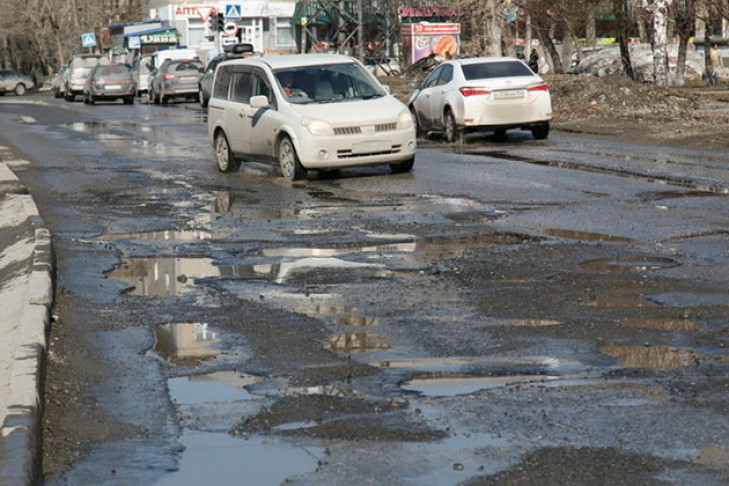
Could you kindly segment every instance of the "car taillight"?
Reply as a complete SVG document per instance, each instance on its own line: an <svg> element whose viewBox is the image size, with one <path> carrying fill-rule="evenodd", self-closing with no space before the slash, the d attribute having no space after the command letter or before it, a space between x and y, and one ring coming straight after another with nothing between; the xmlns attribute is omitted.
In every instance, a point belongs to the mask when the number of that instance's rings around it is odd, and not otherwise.
<svg viewBox="0 0 729 486"><path fill-rule="evenodd" d="M176 76L172 74L164 74L163 76L163 80L168 81L174 78Z"/></svg>
<svg viewBox="0 0 729 486"><path fill-rule="evenodd" d="M458 89L462 95L466 97L477 95L489 95L492 91L486 88L480 87L462 87Z"/></svg>
<svg viewBox="0 0 729 486"><path fill-rule="evenodd" d="M549 91L548 87L546 83L541 83L536 85L528 87L527 90L532 92L537 91Z"/></svg>

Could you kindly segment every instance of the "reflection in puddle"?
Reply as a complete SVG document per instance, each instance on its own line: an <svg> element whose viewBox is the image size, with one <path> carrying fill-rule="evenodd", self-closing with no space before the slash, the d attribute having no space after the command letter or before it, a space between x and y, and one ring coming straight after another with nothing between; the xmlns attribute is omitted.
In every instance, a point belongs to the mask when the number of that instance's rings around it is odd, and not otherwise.
<svg viewBox="0 0 729 486"><path fill-rule="evenodd" d="M512 326L537 327L544 327L560 325L561 323L560 321L552 320L545 320L529 319L524 320L509 320L505 321L505 324Z"/></svg>
<svg viewBox="0 0 729 486"><path fill-rule="evenodd" d="M330 350L337 351L350 352L357 351L361 352L377 350L387 350L393 347L386 342L385 336L364 332L357 333L340 333L334 336L327 341L325 348Z"/></svg>
<svg viewBox="0 0 729 486"><path fill-rule="evenodd" d="M667 347L660 346L652 347L630 346L607 346L602 348L602 352L609 356L620 359L622 367L650 368L651 369L668 369L682 367L689 367L696 366L698 359L710 358L706 355L700 354L683 348Z"/></svg>
<svg viewBox="0 0 729 486"><path fill-rule="evenodd" d="M583 262L579 266L590 270L601 271L639 271L652 270L675 267L680 265L680 263L670 258L664 257L637 256L633 257L624 257L602 258Z"/></svg>
<svg viewBox="0 0 729 486"><path fill-rule="evenodd" d="M153 157L158 156L171 157L180 157L189 156L191 147L177 146L171 146L169 141L163 132L148 125L140 125L135 123L121 122L96 122L76 122L68 125L70 129L78 133L86 134L101 142L108 147L123 155Z"/></svg>
<svg viewBox="0 0 729 486"><path fill-rule="evenodd" d="M567 239L591 241L627 242L635 241L631 238L587 232L582 231L556 228L550 228L545 230L545 233L551 236Z"/></svg>
<svg viewBox="0 0 729 486"><path fill-rule="evenodd" d="M672 320L650 319L626 319L621 322L627 326L637 328L647 329L668 330L695 331L700 330L700 323L696 321L684 320Z"/></svg>
<svg viewBox="0 0 729 486"><path fill-rule="evenodd" d="M480 390L532 383L545 383L560 379L560 376L538 375L513 375L511 376L460 377L417 378L403 384L402 383L401 388L411 391L416 391L426 396L433 397L447 397L470 394Z"/></svg>
<svg viewBox="0 0 729 486"><path fill-rule="evenodd" d="M238 486L242 484L261 486L277 486L286 482L287 478L316 470L318 459L324 457L324 449L316 447L296 447L287 445L270 438L254 437L246 439L236 438L224 433L213 433L196 431L185 429L179 441L184 448L180 458L179 469L171 473L155 484L155 486L198 486L204 484L213 484L217 486Z"/></svg>
<svg viewBox="0 0 729 486"><path fill-rule="evenodd" d="M287 281L306 279L313 281L332 283L361 279L386 277L387 273L381 265L352 262L330 257L324 258L305 258L273 264L247 265L215 265L214 260L207 258L126 258L106 275L110 278L128 283L134 287L129 293L133 295L148 296L175 296L188 291L193 284L192 279L213 277L243 279L267 279L277 283L283 283Z"/></svg>
<svg viewBox="0 0 729 486"><path fill-rule="evenodd" d="M208 324L198 323L172 323L170 324L160 324L155 327L155 336L156 340L154 350L161 355L172 365L186 365L195 364L197 361L214 358L222 353L218 350L210 348L219 341L219 335L208 328Z"/></svg>
<svg viewBox="0 0 729 486"><path fill-rule="evenodd" d="M199 230L180 231L174 230L165 230L161 231L155 231L135 233L107 235L98 236L95 240L106 241L115 241L127 239L166 241L199 241L206 240L211 238L211 234L207 231Z"/></svg>
<svg viewBox="0 0 729 486"><path fill-rule="evenodd" d="M178 377L169 379L168 384L171 396L177 405L189 405L228 401L245 400L252 398L252 396L245 387L261 382L263 378L253 375L243 374L233 371L221 371L208 374Z"/></svg>
<svg viewBox="0 0 729 486"><path fill-rule="evenodd" d="M666 191L648 194L642 198L647 201L651 201L665 199L687 198L692 197L698 197L717 196L718 194L706 191L681 191L675 190L671 191Z"/></svg>

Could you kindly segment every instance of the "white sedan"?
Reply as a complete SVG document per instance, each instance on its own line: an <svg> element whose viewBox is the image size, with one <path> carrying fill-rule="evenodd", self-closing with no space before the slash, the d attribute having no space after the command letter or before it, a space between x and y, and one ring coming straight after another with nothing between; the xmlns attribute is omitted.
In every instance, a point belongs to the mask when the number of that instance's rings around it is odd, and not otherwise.
<svg viewBox="0 0 729 486"><path fill-rule="evenodd" d="M508 129L530 130L535 139L546 139L549 132L549 123L552 117L552 107L550 93L546 82L521 61L514 58L499 57L495 58L470 58L447 61L441 64L429 74L423 83L413 83L414 92L407 103L417 123L418 132L443 131L447 140L452 143L463 133L479 131L492 131L497 138L504 138Z"/></svg>

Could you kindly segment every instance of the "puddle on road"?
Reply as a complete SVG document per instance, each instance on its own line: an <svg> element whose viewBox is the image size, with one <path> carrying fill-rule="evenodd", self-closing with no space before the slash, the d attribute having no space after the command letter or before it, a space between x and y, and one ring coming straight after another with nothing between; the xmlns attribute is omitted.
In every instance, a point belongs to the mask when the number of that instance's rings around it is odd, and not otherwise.
<svg viewBox="0 0 729 486"><path fill-rule="evenodd" d="M104 235L94 238L94 240L103 241L116 241L130 239L160 241L177 241L181 242L202 241L213 238L210 232L203 230L188 230L184 231L172 230L162 230L160 231L153 231L133 233Z"/></svg>
<svg viewBox="0 0 729 486"><path fill-rule="evenodd" d="M544 383L560 379L562 377L549 375L512 375L510 376L448 377L435 377L417 378L404 383L400 387L405 390L418 392L425 396L432 397L451 397L461 395L467 395L482 390L525 384Z"/></svg>
<svg viewBox="0 0 729 486"><path fill-rule="evenodd" d="M680 292L662 294L654 294L649 297L652 301L664 306L679 307L721 306L729 305L729 294L725 293L702 293Z"/></svg>
<svg viewBox="0 0 729 486"><path fill-rule="evenodd" d="M170 323L155 326L155 340L154 351L161 355L167 362L174 366L197 366L201 361L212 359L220 355L221 351L212 347L220 341L219 335L209 329L208 324L200 323Z"/></svg>
<svg viewBox="0 0 729 486"><path fill-rule="evenodd" d="M626 319L620 322L624 325L629 327L645 329L666 330L691 331L699 331L701 327L700 323L696 321L675 319L667 319L663 320L659 319Z"/></svg>
<svg viewBox="0 0 729 486"><path fill-rule="evenodd" d="M205 403L244 400L254 398L245 387L261 382L263 378L258 376L230 371L221 371L207 374L176 377L168 380L168 385L172 399L177 405L196 405Z"/></svg>
<svg viewBox="0 0 729 486"><path fill-rule="evenodd" d="M67 125L72 131L88 135L122 155L131 156L160 157L185 157L190 155L190 147L170 145L163 132L148 125L124 122L112 122L93 121L89 122L77 122Z"/></svg>
<svg viewBox="0 0 729 486"><path fill-rule="evenodd" d="M688 198L697 197L719 196L721 195L714 192L692 190L694 191L688 191L673 190L669 191L664 191L639 195L644 201L652 201L668 199Z"/></svg>
<svg viewBox="0 0 729 486"><path fill-rule="evenodd" d="M357 332L355 333L339 333L328 339L325 345L326 349L334 351L347 352L355 352L378 351L393 349L391 345L387 343L387 338L381 335L367 332Z"/></svg>
<svg viewBox="0 0 729 486"><path fill-rule="evenodd" d="M178 469L157 482L154 486L197 486L207 484L213 484L217 486L238 486L245 484L260 486L278 486L286 482L287 478L316 470L319 459L324 457L325 453L323 448L290 445L272 438L256 437L245 439L233 437L227 434L204 432L185 429L179 441L184 449L181 453Z"/></svg>
<svg viewBox="0 0 729 486"><path fill-rule="evenodd" d="M521 320L506 320L502 322L510 326L523 327L543 327L556 326L561 324L561 321L551 320L527 319Z"/></svg>
<svg viewBox="0 0 729 486"><path fill-rule="evenodd" d="M382 265L351 262L335 258L303 258L274 264L214 265L215 260L208 258L179 258L163 257L161 258L125 258L111 271L105 275L109 278L121 281L134 287L128 294L142 296L176 296L189 291L194 285L194 280L204 278L261 279L279 283L295 280L305 280L332 283L362 279L387 277L387 273Z"/></svg>
<svg viewBox="0 0 729 486"><path fill-rule="evenodd" d="M548 228L543 231L550 236L567 239L586 241L596 241L619 242L625 242L627 243L635 241L634 239L625 237L588 232L575 230L556 228Z"/></svg>
<svg viewBox="0 0 729 486"><path fill-rule="evenodd" d="M677 267L681 263L671 258L665 257L637 256L627 257L612 257L595 259L586 261L579 264L579 267L590 270L597 271L641 271L654 270Z"/></svg>
<svg viewBox="0 0 729 486"><path fill-rule="evenodd" d="M621 367L659 369L670 369L682 367L692 367L697 365L697 360L702 359L712 359L708 355L697 353L688 349L663 346L653 346L649 347L641 346L605 346L600 350L607 355L619 359Z"/></svg>

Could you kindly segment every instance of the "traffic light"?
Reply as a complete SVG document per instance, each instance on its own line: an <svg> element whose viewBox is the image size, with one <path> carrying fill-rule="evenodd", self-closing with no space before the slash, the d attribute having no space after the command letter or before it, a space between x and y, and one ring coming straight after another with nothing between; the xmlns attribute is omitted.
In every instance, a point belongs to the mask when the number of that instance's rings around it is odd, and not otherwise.
<svg viewBox="0 0 729 486"><path fill-rule="evenodd" d="M220 32L224 31L224 27L225 21L224 14L219 12L215 16L216 20L215 25L216 28L215 31Z"/></svg>
<svg viewBox="0 0 729 486"><path fill-rule="evenodd" d="M207 32L211 35L216 32L217 32L217 18L215 14L211 14L208 18L206 22L206 28Z"/></svg>

